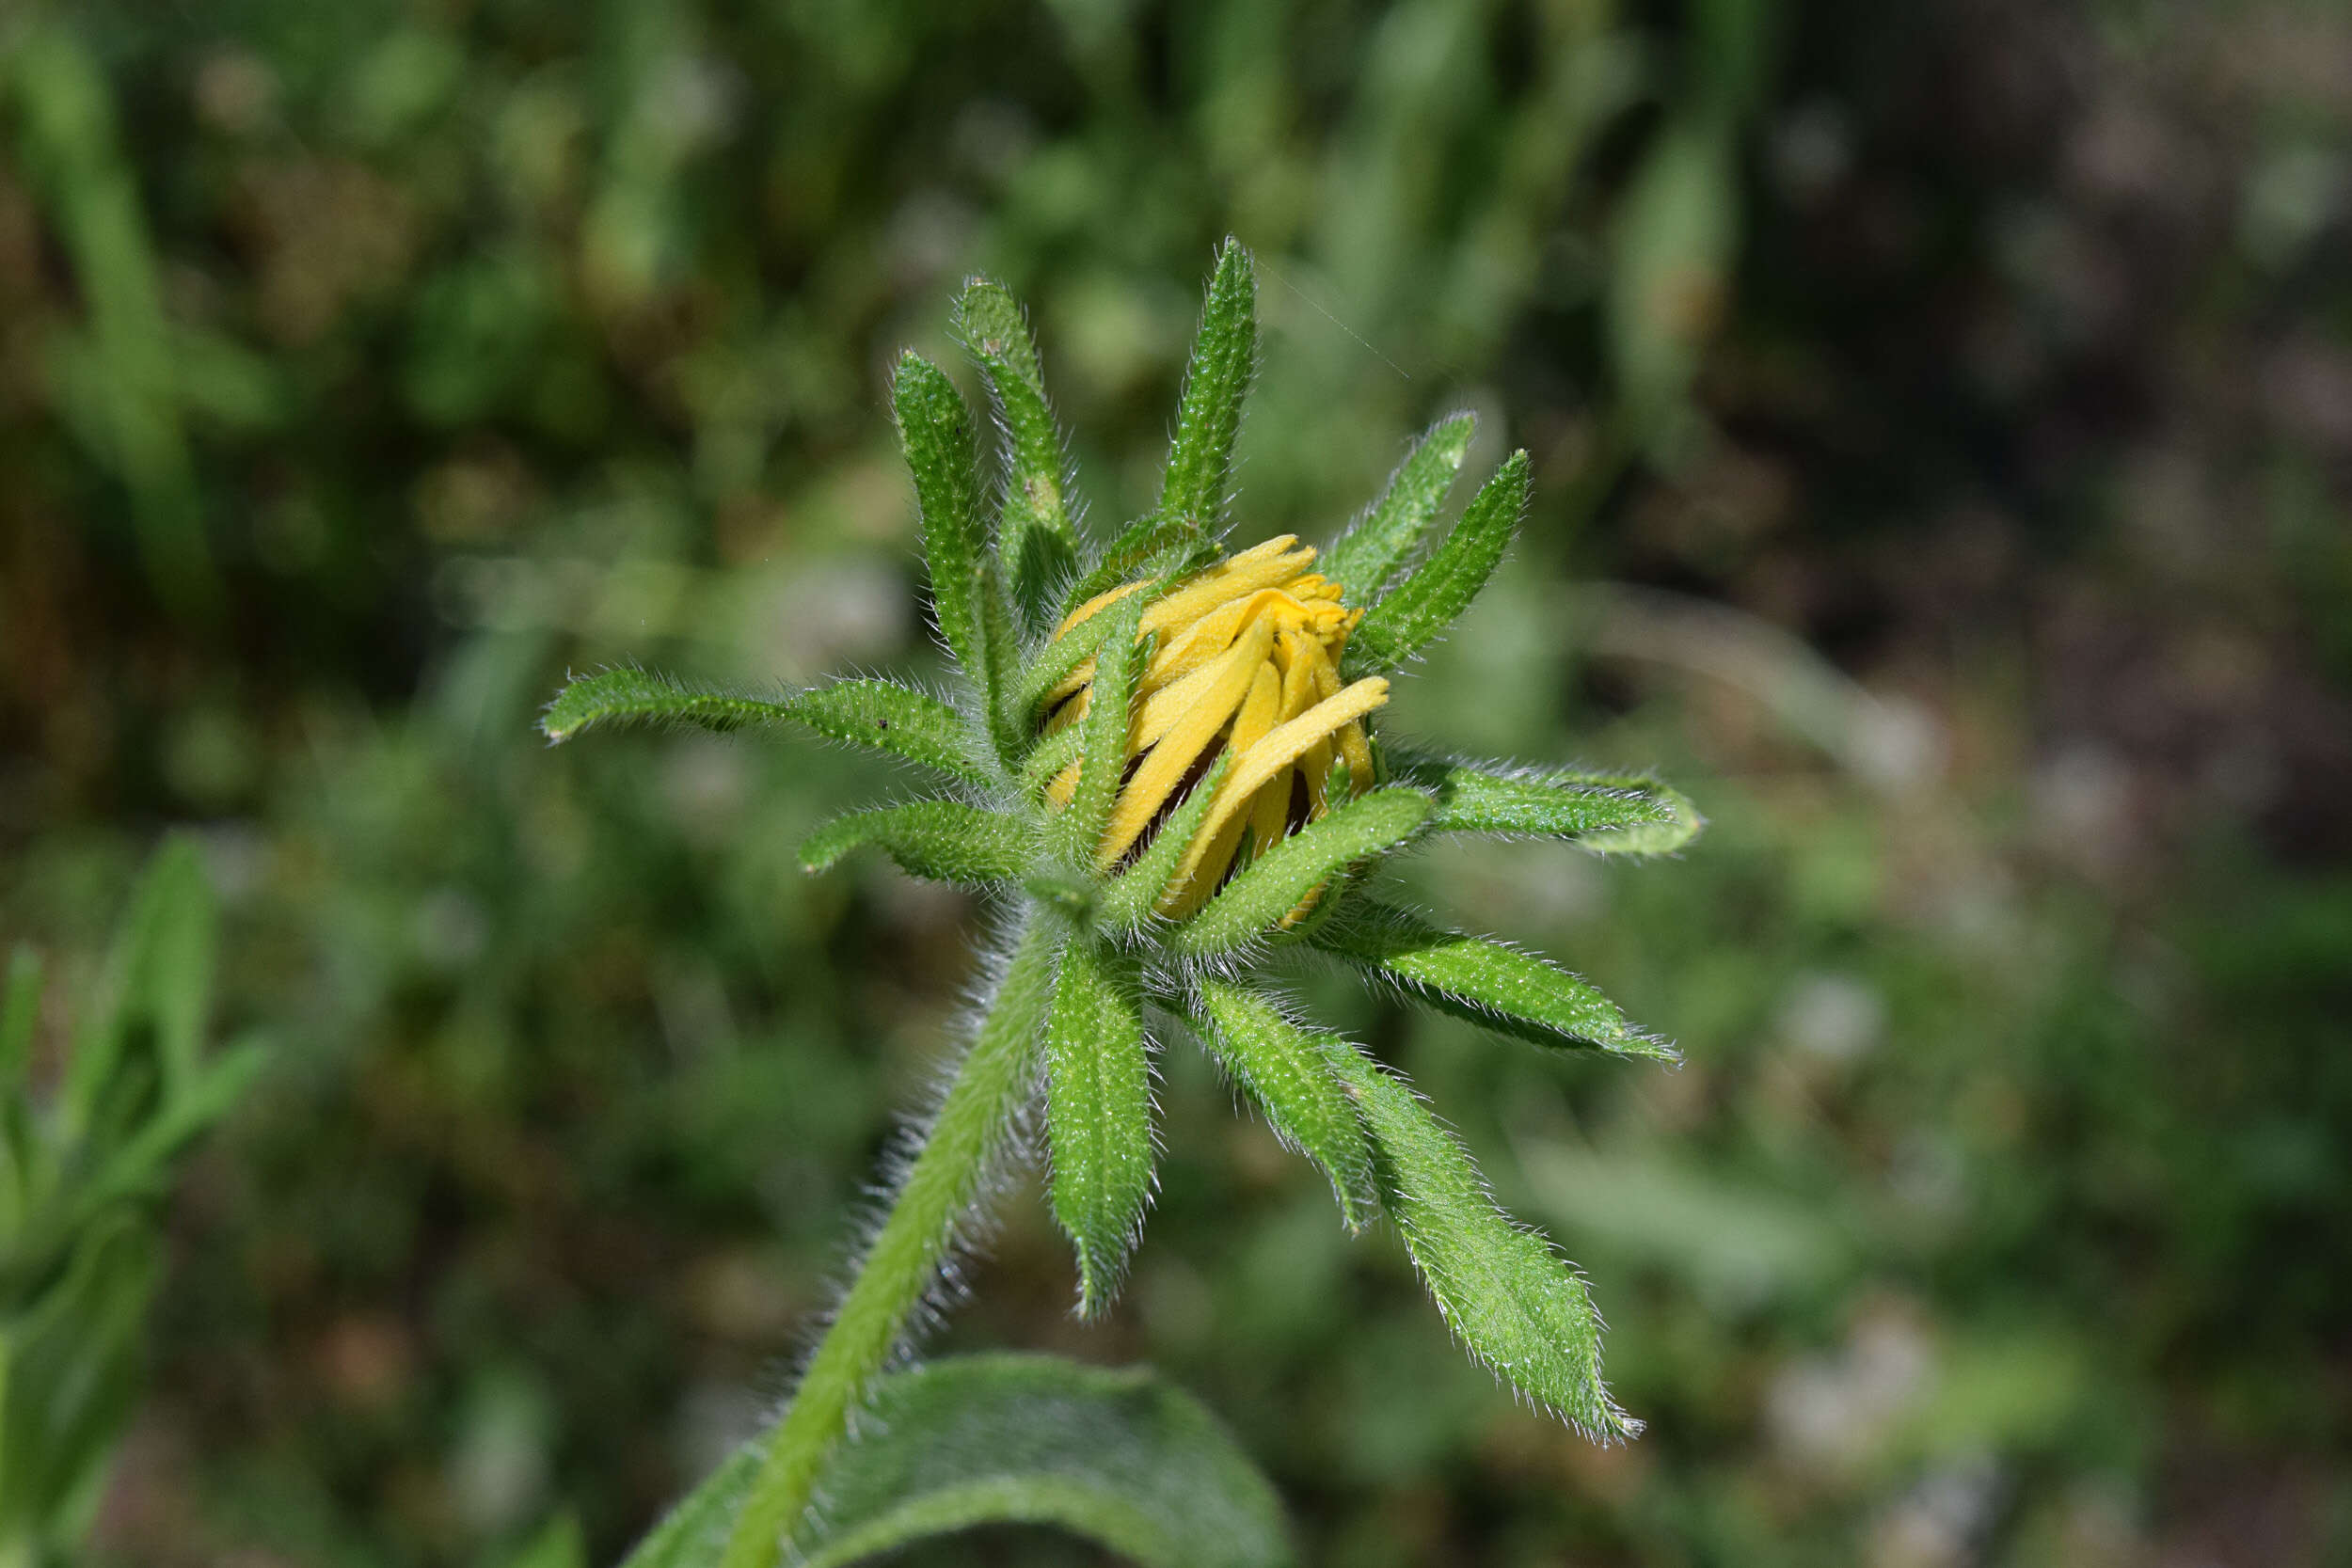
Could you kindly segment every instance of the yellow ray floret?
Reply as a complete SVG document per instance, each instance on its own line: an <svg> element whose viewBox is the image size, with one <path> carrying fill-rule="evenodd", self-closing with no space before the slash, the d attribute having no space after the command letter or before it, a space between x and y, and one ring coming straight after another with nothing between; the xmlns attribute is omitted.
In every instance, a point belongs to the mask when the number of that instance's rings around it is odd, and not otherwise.
<svg viewBox="0 0 2352 1568"><path fill-rule="evenodd" d="M1375 677L1342 687L1337 661L1362 612L1343 607L1341 585L1309 570L1316 552L1283 534L1168 587L1142 614L1137 636L1157 638L1138 682L1125 741L1129 766L1094 859L1106 873L1145 844L1188 787L1226 753L1233 763L1156 906L1163 914L1181 916L1198 909L1222 881L1245 846L1258 855L1328 809L1343 763L1342 800L1372 787L1375 765L1362 721L1387 699L1388 682ZM1091 704L1095 665L1089 659L1048 695L1047 733L1074 724ZM1113 603L1155 586L1148 580L1123 584L1080 606L1057 628L1057 639ZM1073 799L1079 768L1073 764L1045 784L1046 800L1059 807Z"/></svg>

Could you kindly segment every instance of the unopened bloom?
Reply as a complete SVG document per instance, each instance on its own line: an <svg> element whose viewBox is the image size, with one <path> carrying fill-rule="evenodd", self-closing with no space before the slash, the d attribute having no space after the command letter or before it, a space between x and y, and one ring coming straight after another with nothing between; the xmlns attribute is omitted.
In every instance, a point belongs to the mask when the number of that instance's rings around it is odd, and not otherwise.
<svg viewBox="0 0 2352 1568"><path fill-rule="evenodd" d="M1388 699L1389 680L1372 675L1343 686L1338 661L1364 610L1344 607L1342 585L1310 570L1317 551L1283 534L1239 553L1183 582L1144 610L1137 633L1153 650L1136 683L1125 748L1129 768L1094 855L1097 871L1108 872L1146 846L1182 789L1201 779L1220 754L1232 757L1231 767L1156 905L1158 913L1178 920L1195 911L1237 864L1373 786L1375 768L1363 720ZM1095 660L1088 659L1048 693L1044 734L1057 734L1083 719L1094 698ZM1123 598L1154 586L1140 578L1096 596L1073 610L1055 630L1057 641ZM1076 788L1080 767L1074 760L1051 779L1044 795L1057 807L1067 807Z"/></svg>

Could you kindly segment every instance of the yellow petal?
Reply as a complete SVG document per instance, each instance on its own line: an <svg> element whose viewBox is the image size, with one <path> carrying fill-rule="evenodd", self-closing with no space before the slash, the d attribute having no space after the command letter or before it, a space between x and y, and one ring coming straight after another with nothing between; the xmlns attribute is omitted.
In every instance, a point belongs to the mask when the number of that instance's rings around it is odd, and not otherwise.
<svg viewBox="0 0 2352 1568"><path fill-rule="evenodd" d="M1211 844L1251 797L1279 772L1290 767L1316 742L1385 703L1390 684L1383 676L1360 680L1315 705L1303 715L1275 727L1246 752L1239 754L1173 882L1186 882L1201 867Z"/></svg>
<svg viewBox="0 0 2352 1568"><path fill-rule="evenodd" d="M1217 679L1206 685L1200 699L1152 750L1121 794L1096 856L1098 867L1107 872L1142 833L1195 761L1245 700L1273 643L1272 626L1260 621L1219 659Z"/></svg>

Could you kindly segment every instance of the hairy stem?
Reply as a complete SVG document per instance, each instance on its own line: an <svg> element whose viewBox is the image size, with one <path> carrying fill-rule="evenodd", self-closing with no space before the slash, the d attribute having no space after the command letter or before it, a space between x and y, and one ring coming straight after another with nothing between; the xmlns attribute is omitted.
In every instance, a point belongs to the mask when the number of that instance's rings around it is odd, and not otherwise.
<svg viewBox="0 0 2352 1568"><path fill-rule="evenodd" d="M1035 1056L1050 1002L1060 936L1051 917L1032 916L979 1029L834 1321L819 1343L785 1417L771 1433L752 1490L727 1544L722 1568L775 1568L786 1538L805 1512L829 1456L900 1342L908 1319L929 1291L1015 1114L1035 1083Z"/></svg>

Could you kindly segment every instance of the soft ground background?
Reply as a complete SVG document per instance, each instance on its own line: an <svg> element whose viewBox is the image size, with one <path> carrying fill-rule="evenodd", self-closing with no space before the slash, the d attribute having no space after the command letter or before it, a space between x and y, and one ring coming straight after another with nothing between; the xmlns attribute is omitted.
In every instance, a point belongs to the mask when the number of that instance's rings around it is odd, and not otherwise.
<svg viewBox="0 0 2352 1568"><path fill-rule="evenodd" d="M230 908L224 1018L278 1041L276 1073L209 1146L176 1199L151 1386L100 1527L101 1559L151 1564L490 1564L563 1510L609 1561L759 1408L837 1262L876 1150L943 1051L976 911L871 863L809 881L792 849L820 813L911 782L804 740L604 736L550 752L531 725L564 672L626 657L755 684L855 667L933 671L881 377L900 344L940 352L957 279L985 268L1029 299L1098 523L1148 496L1212 243L1231 230L1260 252L1264 374L1245 439L1238 537L1329 531L1368 497L1412 428L1465 404L1486 419L1474 467L1529 446L1539 489L1527 538L1480 610L1400 694L1394 722L1471 752L1661 768L1715 822L1679 862L1605 865L1562 850L1430 853L1412 874L1432 903L1558 954L1688 1051L1679 1073L1552 1060L1335 993L1318 999L1430 1091L1516 1211L1541 1223L1597 1279L1616 1389L1651 1434L1603 1452L1534 1418L1454 1352L1389 1236L1343 1240L1318 1178L1245 1121L1197 1060L1167 1060L1162 1196L1125 1304L1099 1328L1073 1324L1066 1254L1025 1191L946 1341L1153 1361L1212 1402L1280 1482L1318 1563L2315 1565L2352 1549L2352 16L2324 0L1301 4L537 0L17 7L0 29L0 932L86 968L141 857L167 826L193 825ZM1089 1561L1053 1540L1004 1534L989 1561Z"/></svg>

